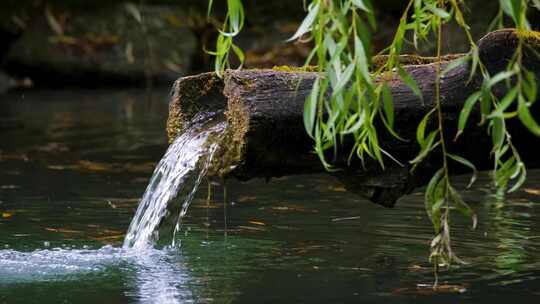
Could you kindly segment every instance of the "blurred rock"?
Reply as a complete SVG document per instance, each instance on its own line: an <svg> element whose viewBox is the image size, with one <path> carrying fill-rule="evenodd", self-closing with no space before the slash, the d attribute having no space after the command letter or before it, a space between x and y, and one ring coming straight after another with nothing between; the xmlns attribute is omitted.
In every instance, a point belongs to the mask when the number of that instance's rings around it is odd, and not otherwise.
<svg viewBox="0 0 540 304"><path fill-rule="evenodd" d="M16 81L12 78L10 77L6 74L1 71L0 72L0 94L1 94L12 88L16 86Z"/></svg>
<svg viewBox="0 0 540 304"><path fill-rule="evenodd" d="M136 85L151 82L168 84L177 78L190 72L192 57L198 52L196 38L183 22L187 18L178 7L158 6L137 6L128 3L100 9L96 8L84 10L43 8L41 13L29 24L20 38L11 47L6 57L4 65L7 71L18 77L30 77L37 86L58 86L73 85L89 87L104 85Z"/></svg>

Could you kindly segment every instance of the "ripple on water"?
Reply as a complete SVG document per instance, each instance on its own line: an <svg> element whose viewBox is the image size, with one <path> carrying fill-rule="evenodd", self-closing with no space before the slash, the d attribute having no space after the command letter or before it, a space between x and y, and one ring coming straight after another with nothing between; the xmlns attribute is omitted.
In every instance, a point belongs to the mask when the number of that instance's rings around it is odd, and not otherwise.
<svg viewBox="0 0 540 304"><path fill-rule="evenodd" d="M189 276L180 255L172 250L158 250L154 249L136 250L105 246L98 249L65 249L59 248L22 252L9 249L0 251L0 285L27 283L54 282L63 282L79 280L89 275L111 275L107 271L112 268L124 273L129 277L132 277L132 288L125 292L126 296L135 298L141 303L181 303L192 302L193 297L191 291L187 288Z"/></svg>

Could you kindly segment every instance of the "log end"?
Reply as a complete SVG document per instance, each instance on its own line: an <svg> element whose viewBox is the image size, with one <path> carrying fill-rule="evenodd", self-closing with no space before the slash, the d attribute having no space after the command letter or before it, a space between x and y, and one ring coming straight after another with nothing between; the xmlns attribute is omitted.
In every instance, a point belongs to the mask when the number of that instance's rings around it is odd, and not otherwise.
<svg viewBox="0 0 540 304"><path fill-rule="evenodd" d="M206 113L224 111L226 107L227 100L223 93L223 81L212 72L179 78L173 85L169 105L169 114L167 122L167 130L169 142L171 142L188 127L189 123L197 113Z"/></svg>

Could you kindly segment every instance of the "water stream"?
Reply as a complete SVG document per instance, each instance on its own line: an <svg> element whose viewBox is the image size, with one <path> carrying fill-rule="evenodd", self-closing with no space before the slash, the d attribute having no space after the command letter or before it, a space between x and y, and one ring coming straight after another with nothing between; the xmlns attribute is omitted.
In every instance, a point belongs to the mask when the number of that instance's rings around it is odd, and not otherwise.
<svg viewBox="0 0 540 304"><path fill-rule="evenodd" d="M196 117L190 128L178 137L171 145L157 166L153 174L126 235L123 247L128 248L142 249L152 247L159 238L159 226L165 217L169 215L168 206L179 192L184 192L181 202L181 206L172 235L172 245L175 245L176 234L180 228L181 223L196 192L212 161L215 152L219 146L221 136L225 130L226 122L215 122L216 118L210 117Z"/></svg>

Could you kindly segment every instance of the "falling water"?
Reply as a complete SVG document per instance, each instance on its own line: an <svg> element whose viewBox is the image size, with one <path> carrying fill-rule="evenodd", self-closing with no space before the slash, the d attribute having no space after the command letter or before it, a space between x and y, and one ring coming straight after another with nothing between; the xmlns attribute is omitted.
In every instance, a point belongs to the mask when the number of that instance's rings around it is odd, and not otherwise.
<svg viewBox="0 0 540 304"><path fill-rule="evenodd" d="M206 120L198 117L190 128L175 140L157 166L149 183L128 230L123 246L125 248L133 248L142 249L151 247L159 239L158 230L161 222L168 214L168 204L176 197L179 192L183 193L181 208L174 230L173 239L174 246L174 237L200 183L206 173L219 144L227 123L214 119Z"/></svg>

